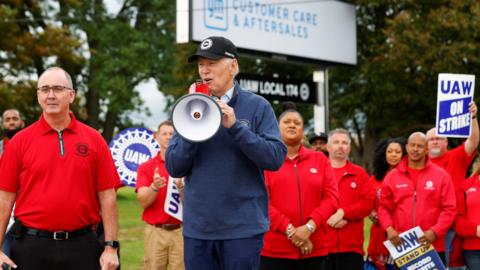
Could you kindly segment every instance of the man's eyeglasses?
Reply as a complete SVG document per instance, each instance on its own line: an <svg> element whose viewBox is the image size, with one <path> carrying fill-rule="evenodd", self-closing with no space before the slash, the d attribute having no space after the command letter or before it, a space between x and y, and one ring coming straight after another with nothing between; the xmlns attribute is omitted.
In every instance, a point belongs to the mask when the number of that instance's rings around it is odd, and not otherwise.
<svg viewBox="0 0 480 270"><path fill-rule="evenodd" d="M37 91L41 93L42 94L48 95L50 92L50 90L52 90L54 94L59 94L65 91L66 90L70 90L71 88L59 85L47 85L37 88Z"/></svg>

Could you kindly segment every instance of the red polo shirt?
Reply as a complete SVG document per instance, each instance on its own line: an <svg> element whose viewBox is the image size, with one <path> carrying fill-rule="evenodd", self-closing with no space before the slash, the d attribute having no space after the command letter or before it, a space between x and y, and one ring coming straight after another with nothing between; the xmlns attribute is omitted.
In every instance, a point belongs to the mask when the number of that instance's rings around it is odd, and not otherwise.
<svg viewBox="0 0 480 270"><path fill-rule="evenodd" d="M141 187L149 187L153 181L154 170L158 167L160 176L165 177L167 180L166 185L157 192L157 196L154 202L148 207L143 211L142 218L146 223L154 225L157 224L180 224L180 221L172 217L164 212L164 206L165 200L167 193L167 189L169 178L169 176L165 166L165 162L161 158L160 153L156 154L158 155L140 165L137 172L136 189L137 190Z"/></svg>
<svg viewBox="0 0 480 270"><path fill-rule="evenodd" d="M4 153L0 167L0 190L17 193L14 215L27 227L52 231L64 230L69 231L78 229L89 225L96 224L100 221L100 210L98 198L98 192L113 188L119 184L119 177L117 173L108 147L105 141L97 131L77 121L71 112L71 124L60 133L51 128L45 120L42 115L38 121L18 133L10 142Z"/></svg>

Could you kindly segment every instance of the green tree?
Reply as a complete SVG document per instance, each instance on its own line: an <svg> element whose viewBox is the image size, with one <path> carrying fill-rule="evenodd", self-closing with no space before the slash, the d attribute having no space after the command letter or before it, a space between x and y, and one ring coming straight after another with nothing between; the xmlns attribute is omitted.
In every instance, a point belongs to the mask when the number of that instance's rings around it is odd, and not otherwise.
<svg viewBox="0 0 480 270"><path fill-rule="evenodd" d="M476 1L378 1L374 3L362 0L356 1L357 7L358 66L354 68L333 68L331 74L331 108L333 117L331 121L333 126L348 126L355 134L354 157L365 165L370 165L374 145L380 138L388 136L406 136L417 130L425 131L434 125L436 112L436 96L438 72L478 74L480 68L479 55L479 39L478 30L480 26L480 3Z"/></svg>
<svg viewBox="0 0 480 270"><path fill-rule="evenodd" d="M43 18L43 11L39 3L32 1L3 1L0 5L0 31L1 35L0 44L0 112L12 106L20 110L28 123L35 121L38 117L40 109L37 105L35 90L36 86L34 82L38 76L44 69L47 63L51 62L64 63L71 67L77 67L82 65L84 59L78 51L80 43L67 28L61 25L57 25L52 22Z"/></svg>
<svg viewBox="0 0 480 270"><path fill-rule="evenodd" d="M175 2L166 0L125 0L120 10L116 15L108 14L104 2L97 0L89 1L63 0L61 1L8 1L0 5L0 29L4 38L0 42L0 51L6 53L0 55L1 77L13 79L0 81L0 97L4 100L19 102L14 104L22 110L32 106L34 82L40 73L49 66L58 65L66 69L73 77L79 100L74 110L81 120L101 131L106 140L110 140L116 127L121 128L131 125L129 115L133 111L144 110L139 94L133 89L143 81L154 78L161 90L165 89L167 94L173 91L174 84L171 74L175 63L174 24ZM17 89L28 89L30 100L14 100L13 93L18 93ZM30 110L34 116L38 118L38 109Z"/></svg>

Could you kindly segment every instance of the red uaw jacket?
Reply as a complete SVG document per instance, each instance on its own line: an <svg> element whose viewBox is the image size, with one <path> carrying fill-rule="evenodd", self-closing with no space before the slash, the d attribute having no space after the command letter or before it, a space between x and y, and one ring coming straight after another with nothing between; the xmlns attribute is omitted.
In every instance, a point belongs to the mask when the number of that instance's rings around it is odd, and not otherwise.
<svg viewBox="0 0 480 270"><path fill-rule="evenodd" d="M424 168L418 173L418 178L415 182L411 177L407 167L407 157L405 157L397 167L387 174L383 182L378 213L380 224L384 230L391 226L400 233L419 225L423 231L431 229L435 232L436 239L433 243L435 249L439 252L445 252L445 234L454 221L456 214L456 201L453 183L450 176L446 171L434 164L428 158Z"/></svg>
<svg viewBox="0 0 480 270"><path fill-rule="evenodd" d="M371 180L365 170L359 166L347 160L347 164L341 168L334 168L335 174L340 177L336 181L339 192L339 208L343 209L345 214L344 219L348 222L343 228L335 229L325 224L328 234L327 239L328 243L329 253L350 252L354 252L364 254L363 248L364 238L364 218L370 214L374 206L374 193Z"/></svg>
<svg viewBox="0 0 480 270"><path fill-rule="evenodd" d="M292 161L287 157L281 168L277 172L265 171L265 179L269 197L270 230L266 233L262 252L262 256L295 259L327 255L325 224L326 220L334 213L338 203L337 189L333 172L328 160L324 154L307 149L301 146L298 155ZM309 237L313 244L312 253L307 256L302 256L300 250L287 238L285 231L289 223L296 227L304 225L309 219L313 219L317 226L316 231Z"/></svg>
<svg viewBox="0 0 480 270"><path fill-rule="evenodd" d="M479 175L477 174L465 180L457 192L457 207L458 211L454 226L455 232L463 237L463 250L480 250L480 239L477 235L477 226L480 225L480 186Z"/></svg>

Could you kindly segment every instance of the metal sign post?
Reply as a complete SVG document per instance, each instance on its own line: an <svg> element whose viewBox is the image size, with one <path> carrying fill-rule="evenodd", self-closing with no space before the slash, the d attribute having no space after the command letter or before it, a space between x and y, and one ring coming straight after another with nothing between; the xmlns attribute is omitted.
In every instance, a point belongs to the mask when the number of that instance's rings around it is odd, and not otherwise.
<svg viewBox="0 0 480 270"><path fill-rule="evenodd" d="M324 68L323 70L318 70L314 71L313 76L313 81L317 83L317 104L314 105L314 130L316 134L322 132L326 132L329 130L328 99L328 69Z"/></svg>

